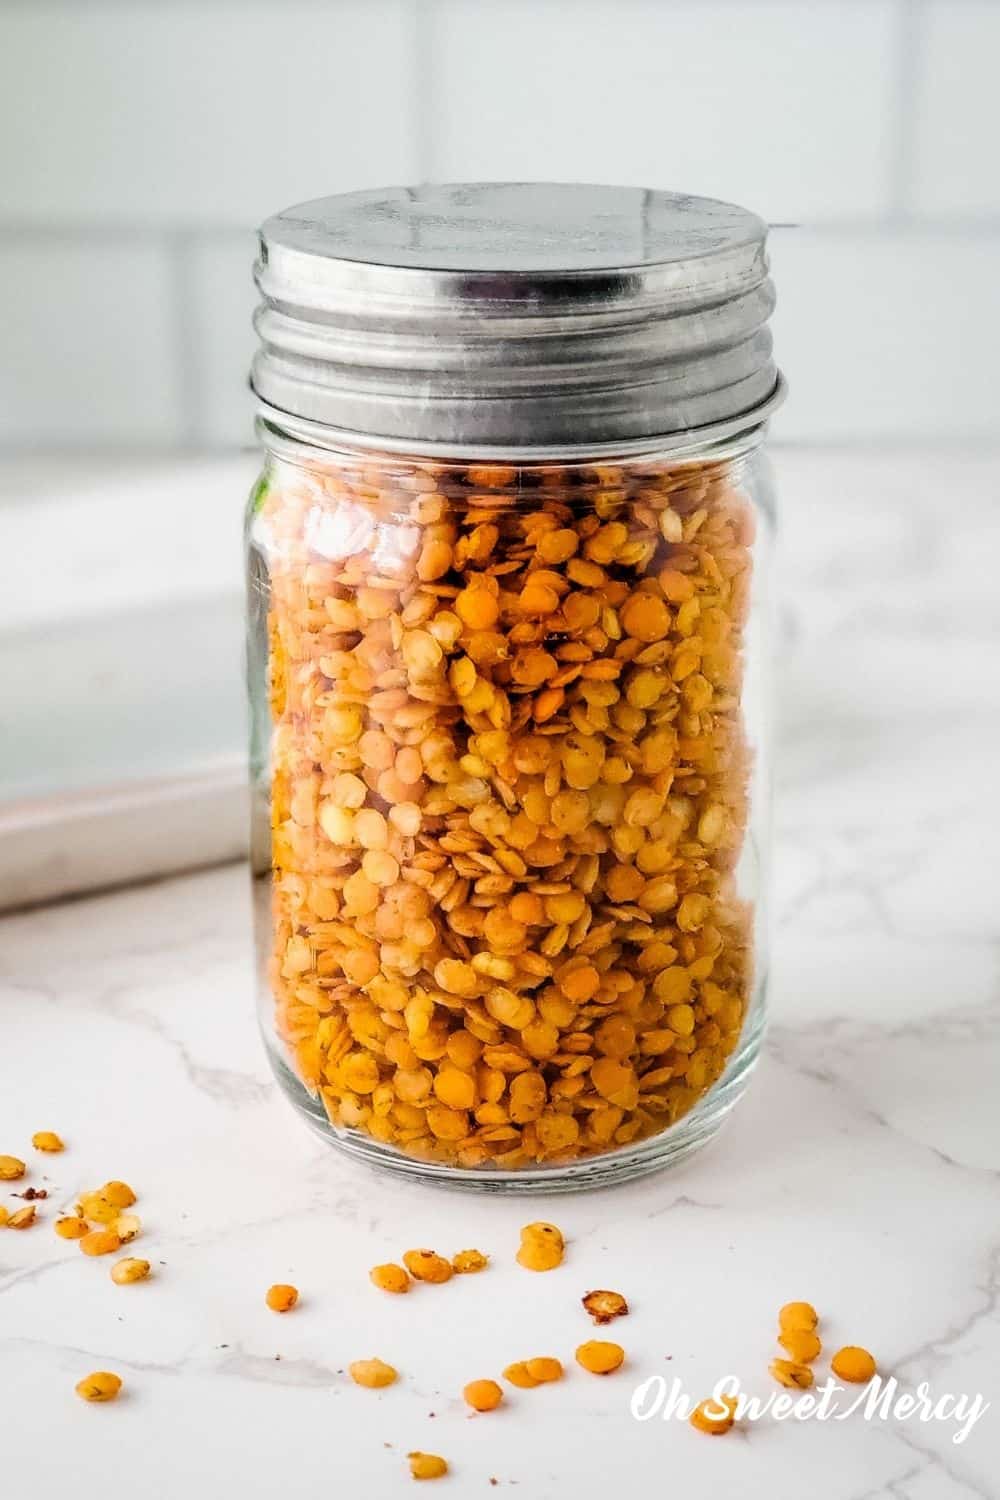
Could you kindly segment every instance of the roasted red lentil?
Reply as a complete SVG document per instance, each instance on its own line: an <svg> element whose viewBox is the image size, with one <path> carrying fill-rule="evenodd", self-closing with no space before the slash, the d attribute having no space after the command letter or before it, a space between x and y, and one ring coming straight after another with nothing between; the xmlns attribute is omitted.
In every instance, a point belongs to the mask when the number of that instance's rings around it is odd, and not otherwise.
<svg viewBox="0 0 1000 1500"><path fill-rule="evenodd" d="M720 1075L739 1038L751 987L749 908L737 895L733 873L746 831L749 760L740 710L743 639L750 579L751 505L730 462L633 461L625 465L449 465L346 455L309 468L273 459L255 517L269 572L273 938L270 972L278 1029L297 1072L337 1126L354 1128L418 1158L461 1166L513 1168L597 1155L660 1131L687 1112Z"/></svg>
<svg viewBox="0 0 1000 1500"><path fill-rule="evenodd" d="M602 1325L609 1323L614 1319L628 1314L629 1308L626 1299L618 1292L597 1289L589 1292L581 1299L583 1306L592 1318L595 1324Z"/></svg>
<svg viewBox="0 0 1000 1500"><path fill-rule="evenodd" d="M723 1435L730 1431L735 1421L738 1402L737 1397L724 1397L717 1401L711 1397L694 1408L689 1418L690 1424L698 1430L709 1435Z"/></svg>
<svg viewBox="0 0 1000 1500"><path fill-rule="evenodd" d="M845 1346L836 1352L831 1359L831 1370L838 1378L851 1383L866 1383L874 1377L877 1368L875 1359L867 1349L859 1346Z"/></svg>

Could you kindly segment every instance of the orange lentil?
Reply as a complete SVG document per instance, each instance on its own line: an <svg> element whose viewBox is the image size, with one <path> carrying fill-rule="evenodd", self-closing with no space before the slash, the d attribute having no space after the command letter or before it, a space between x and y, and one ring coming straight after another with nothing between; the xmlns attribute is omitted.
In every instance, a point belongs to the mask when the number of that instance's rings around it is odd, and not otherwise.
<svg viewBox="0 0 1000 1500"><path fill-rule="evenodd" d="M64 1144L61 1138L53 1131L39 1131L32 1136L32 1145L37 1150L48 1153L58 1153L64 1149Z"/></svg>
<svg viewBox="0 0 1000 1500"><path fill-rule="evenodd" d="M694 1408L689 1418L690 1424L698 1430L710 1435L723 1435L730 1431L735 1421L738 1398L727 1396L718 1401L711 1397Z"/></svg>
<svg viewBox="0 0 1000 1500"><path fill-rule="evenodd" d="M273 1284L268 1290L265 1297L266 1305L275 1312L286 1313L295 1307L299 1300L299 1293L297 1288L289 1284Z"/></svg>
<svg viewBox="0 0 1000 1500"><path fill-rule="evenodd" d="M412 1282L406 1270L400 1265L393 1263L387 1263L373 1267L369 1274L371 1282L380 1289L395 1294L404 1294L409 1292Z"/></svg>
<svg viewBox="0 0 1000 1500"><path fill-rule="evenodd" d="M769 1366L769 1371L778 1383L790 1388L805 1389L812 1386L814 1379L813 1370L806 1364L797 1362L793 1360L773 1359Z"/></svg>
<svg viewBox="0 0 1000 1500"><path fill-rule="evenodd" d="M349 1373L355 1384L370 1389L383 1389L394 1383L398 1378L398 1372L394 1367L377 1358L351 1362L348 1367Z"/></svg>
<svg viewBox="0 0 1000 1500"><path fill-rule="evenodd" d="M800 1363L810 1363L818 1357L822 1346L819 1338L812 1329L792 1328L784 1329L779 1335L778 1341L793 1361Z"/></svg>
<svg viewBox="0 0 1000 1500"><path fill-rule="evenodd" d="M448 1281L453 1276L453 1269L449 1261L432 1250L424 1249L406 1251L403 1256L403 1262L412 1277L417 1280L433 1283L442 1283Z"/></svg>
<svg viewBox="0 0 1000 1500"><path fill-rule="evenodd" d="M582 1296L582 1304L595 1323L601 1325L609 1323L614 1319L628 1314L629 1310L627 1301L620 1293L606 1290L593 1290Z"/></svg>
<svg viewBox="0 0 1000 1500"><path fill-rule="evenodd" d="M463 1397L467 1404L478 1412L485 1412L495 1409L503 1401L503 1392L501 1387L494 1381L490 1379L477 1379L467 1384L463 1390Z"/></svg>
<svg viewBox="0 0 1000 1500"><path fill-rule="evenodd" d="M59 1237L70 1240L83 1238L89 1231L88 1223L79 1216L72 1215L62 1217L56 1220L53 1227Z"/></svg>
<svg viewBox="0 0 1000 1500"><path fill-rule="evenodd" d="M452 1259L451 1264L454 1271L458 1274L478 1273L487 1267L489 1258L480 1251L473 1249L458 1251Z"/></svg>
<svg viewBox="0 0 1000 1500"><path fill-rule="evenodd" d="M127 1257L113 1265L110 1273L112 1281L119 1285L125 1285L134 1283L149 1277L151 1269L150 1261L141 1258Z"/></svg>
<svg viewBox="0 0 1000 1500"><path fill-rule="evenodd" d="M818 1323L818 1315L814 1307L806 1302L791 1302L782 1306L779 1312L779 1327L782 1332L794 1329L811 1331L815 1329Z"/></svg>
<svg viewBox="0 0 1000 1500"><path fill-rule="evenodd" d="M521 1242L516 1258L523 1267L536 1271L546 1271L558 1267L562 1262L565 1245L563 1236L555 1225L540 1221L525 1226L521 1231Z"/></svg>
<svg viewBox="0 0 1000 1500"><path fill-rule="evenodd" d="M866 1383L874 1377L877 1368L875 1359L869 1351L859 1346L845 1346L834 1354L831 1360L831 1370L839 1379L852 1383Z"/></svg>
<svg viewBox="0 0 1000 1500"><path fill-rule="evenodd" d="M116 1373L104 1371L99 1371L86 1376L77 1383L75 1389L77 1394L83 1399L89 1402L100 1403L111 1401L117 1397L122 1387L122 1380Z"/></svg>
<svg viewBox="0 0 1000 1500"><path fill-rule="evenodd" d="M441 1456L415 1450L407 1454L409 1462L411 1476L417 1480L430 1480L445 1476L449 1470L448 1462Z"/></svg>
<svg viewBox="0 0 1000 1500"><path fill-rule="evenodd" d="M577 1362L588 1372L600 1375L606 1375L619 1369L625 1360L625 1350L616 1343L598 1340L591 1340L582 1344L577 1348L575 1356Z"/></svg>
<svg viewBox="0 0 1000 1500"><path fill-rule="evenodd" d="M121 1242L118 1236L112 1229L98 1229L90 1231L79 1240L79 1249L88 1256L99 1256L113 1252L120 1248Z"/></svg>

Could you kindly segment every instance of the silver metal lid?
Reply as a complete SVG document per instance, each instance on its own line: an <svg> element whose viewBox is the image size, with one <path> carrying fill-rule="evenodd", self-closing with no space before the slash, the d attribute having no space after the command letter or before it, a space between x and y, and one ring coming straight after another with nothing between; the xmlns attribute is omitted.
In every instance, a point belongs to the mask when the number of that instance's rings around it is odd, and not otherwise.
<svg viewBox="0 0 1000 1500"><path fill-rule="evenodd" d="M781 396L767 322L774 305L762 220L735 205L672 193L590 185L486 183L385 189L328 197L288 209L262 225L255 277L263 299L254 321L261 341L251 380L265 413L315 434L320 429L431 451L581 449L659 439L672 446L710 439L761 423Z"/></svg>

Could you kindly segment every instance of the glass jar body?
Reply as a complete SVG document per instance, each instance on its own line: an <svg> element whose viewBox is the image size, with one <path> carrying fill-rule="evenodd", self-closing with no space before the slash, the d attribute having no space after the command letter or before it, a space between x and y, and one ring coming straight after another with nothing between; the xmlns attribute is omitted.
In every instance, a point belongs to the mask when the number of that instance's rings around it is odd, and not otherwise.
<svg viewBox="0 0 1000 1500"><path fill-rule="evenodd" d="M278 1080L312 1125L352 1153L408 1174L492 1189L550 1191L631 1177L679 1159L710 1138L743 1090L760 1043L766 983L767 744L767 562L773 522L769 469L757 439L728 449L608 458L443 460L352 449L303 448L274 435L247 517L254 865L262 1031Z"/></svg>

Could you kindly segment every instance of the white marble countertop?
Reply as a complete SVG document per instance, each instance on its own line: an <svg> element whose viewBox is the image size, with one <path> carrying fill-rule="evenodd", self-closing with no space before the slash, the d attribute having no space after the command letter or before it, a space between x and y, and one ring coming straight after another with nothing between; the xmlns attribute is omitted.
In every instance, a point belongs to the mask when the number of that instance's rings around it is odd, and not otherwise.
<svg viewBox="0 0 1000 1500"><path fill-rule="evenodd" d="M413 1447L443 1453L453 1465L441 1495L513 1494L543 1500L622 1495L834 1500L966 1500L1000 1495L1000 1153L998 959L1000 681L997 674L1000 463L988 457L782 454L785 520L772 1032L753 1088L713 1146L671 1173L598 1194L523 1201L446 1193L385 1180L339 1157L300 1127L269 1081L253 1025L246 875L235 865L0 921L1 1151L25 1156L49 1194L31 1231L0 1231L0 1422L3 1490L48 1500L134 1493L150 1500L322 1493L388 1497L412 1492L404 1455ZM820 1308L826 1344L865 1343L902 1388L983 1395L994 1404L960 1445L954 1421L758 1421L712 1443L681 1422L634 1421L629 1396L649 1374L676 1375L695 1398L730 1371L754 1394L768 1395L776 1308L796 1296ZM58 1209L113 1175L136 1187L153 1279L123 1289L50 1228ZM496 1258L487 1273L390 1299L367 1284L368 1267L416 1245L481 1248ZM628 1368L602 1381L575 1368L571 1351L593 1331L577 1300L595 1284L623 1290L633 1309L614 1334L628 1349ZM535 1353L569 1361L562 1384L511 1395L504 1409L470 1419L459 1397L463 1383ZM537 1277L513 1263L519 1224L552 1217L570 1241L562 1269ZM375 1354L398 1366L402 1380L382 1394L354 1388L344 1372L348 1361ZM114 1368L126 1382L118 1403L91 1408L74 1396L74 1383L93 1368ZM264 1308L263 1291L276 1279L299 1285L303 1303L283 1319ZM27 1143L43 1127L66 1136L64 1155L39 1158Z"/></svg>

